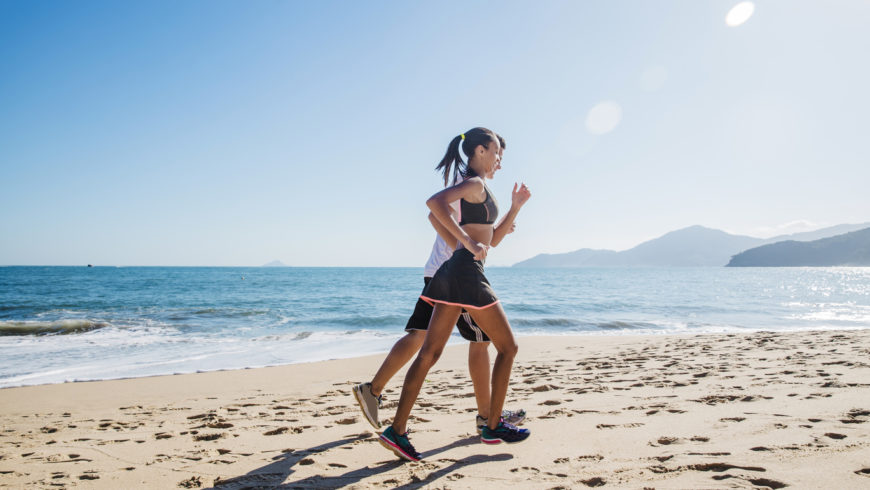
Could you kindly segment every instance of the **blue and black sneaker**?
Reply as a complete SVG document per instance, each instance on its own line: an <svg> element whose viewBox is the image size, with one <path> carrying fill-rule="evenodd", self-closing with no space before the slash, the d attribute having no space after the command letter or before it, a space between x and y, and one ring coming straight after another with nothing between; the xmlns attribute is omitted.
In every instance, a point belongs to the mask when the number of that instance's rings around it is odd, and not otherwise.
<svg viewBox="0 0 870 490"><path fill-rule="evenodd" d="M392 451L399 457L412 461L420 461L422 458L421 454L417 452L409 441L407 432L403 435L399 435L390 425L380 436L380 441L383 446Z"/></svg>
<svg viewBox="0 0 870 490"><path fill-rule="evenodd" d="M516 411L508 410L503 410L501 419L511 425L521 425L526 417L526 413L524 409L520 409ZM488 425L487 420L478 414L476 417L476 429L478 434L480 435L484 426Z"/></svg>
<svg viewBox="0 0 870 490"><path fill-rule="evenodd" d="M503 442L508 443L515 443L522 442L530 436L530 431L527 429L521 429L508 423L501 419L498 426L494 429L490 429L488 426L484 426L481 431L481 441L488 444L498 444Z"/></svg>

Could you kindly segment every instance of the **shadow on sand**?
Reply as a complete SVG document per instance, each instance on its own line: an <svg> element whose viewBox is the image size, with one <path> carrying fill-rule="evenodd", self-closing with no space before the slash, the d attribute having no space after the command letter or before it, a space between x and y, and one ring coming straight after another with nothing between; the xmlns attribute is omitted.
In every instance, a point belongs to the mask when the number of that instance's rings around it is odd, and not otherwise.
<svg viewBox="0 0 870 490"><path fill-rule="evenodd" d="M274 457L272 463L252 471L244 475L228 479L215 481L212 488L220 490L266 489L315 488L339 488L357 483L364 479L384 473L401 467L405 464L412 464L399 459L380 462L374 465L350 471L341 475L331 476L316 475L297 481L287 480L295 472L294 467L298 464L310 464L309 456L364 439L368 439L371 435L363 433L357 436L334 441L307 449L284 453ZM443 459L439 462L451 462L449 466L432 471L423 478L415 477L411 483L399 486L397 481L392 482L400 489L414 489L429 485L441 478L467 466L481 463L510 460L514 456L509 454L496 454L494 455L473 455L459 460ZM478 443L478 437L469 437L423 453L423 464L434 456L452 449L472 445ZM383 451L384 455L390 454L378 445L376 451ZM371 440L372 445L377 444L377 440Z"/></svg>

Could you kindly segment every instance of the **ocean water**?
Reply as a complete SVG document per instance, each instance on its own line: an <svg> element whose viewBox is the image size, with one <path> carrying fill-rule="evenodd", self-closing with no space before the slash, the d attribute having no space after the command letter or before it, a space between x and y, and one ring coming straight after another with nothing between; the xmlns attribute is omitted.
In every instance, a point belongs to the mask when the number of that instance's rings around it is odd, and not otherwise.
<svg viewBox="0 0 870 490"><path fill-rule="evenodd" d="M0 387L255 367L384 353L401 334L423 284L421 268L326 268L0 267ZM488 268L487 272L517 335L684 334L697 333L870 328L870 268L744 268L536 269ZM455 332L451 342L464 342Z"/></svg>

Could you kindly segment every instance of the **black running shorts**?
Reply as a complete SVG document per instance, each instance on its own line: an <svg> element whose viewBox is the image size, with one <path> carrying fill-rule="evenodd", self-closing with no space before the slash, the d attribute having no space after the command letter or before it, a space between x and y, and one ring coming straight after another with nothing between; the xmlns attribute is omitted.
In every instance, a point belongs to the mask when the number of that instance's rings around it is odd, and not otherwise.
<svg viewBox="0 0 870 490"><path fill-rule="evenodd" d="M416 330L420 330L424 331L428 329L429 322L434 309L432 305L418 298L413 314L409 319L405 328L406 331ZM489 342L490 340L486 335L474 322L467 310L463 310L457 322L457 327L461 336L465 339L472 342ZM431 279L430 277L424 277L424 289Z"/></svg>

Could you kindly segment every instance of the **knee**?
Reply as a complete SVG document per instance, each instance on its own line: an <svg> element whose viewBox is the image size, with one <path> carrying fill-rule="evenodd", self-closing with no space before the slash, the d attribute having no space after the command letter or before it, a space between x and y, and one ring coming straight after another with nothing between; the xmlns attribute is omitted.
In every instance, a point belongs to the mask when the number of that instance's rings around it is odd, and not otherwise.
<svg viewBox="0 0 870 490"><path fill-rule="evenodd" d="M428 349L424 347L420 351L418 355L419 362L424 366L428 368L434 365L438 360L443 350L442 348L437 349L433 348Z"/></svg>
<svg viewBox="0 0 870 490"><path fill-rule="evenodd" d="M516 356L518 352L518 344L513 339L512 341L496 346L499 354L512 358Z"/></svg>
<svg viewBox="0 0 870 490"><path fill-rule="evenodd" d="M410 342L416 344L418 350L422 345L426 337L426 330L410 330L407 335Z"/></svg>

